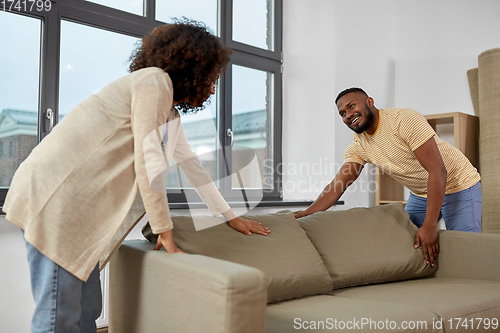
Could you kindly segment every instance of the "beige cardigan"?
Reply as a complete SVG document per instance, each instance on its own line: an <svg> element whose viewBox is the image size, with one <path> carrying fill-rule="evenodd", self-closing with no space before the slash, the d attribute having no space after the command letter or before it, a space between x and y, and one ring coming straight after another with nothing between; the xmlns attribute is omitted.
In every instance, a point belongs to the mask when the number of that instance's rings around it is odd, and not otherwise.
<svg viewBox="0 0 500 333"><path fill-rule="evenodd" d="M139 219L147 212L153 232L160 233L172 229L165 188L162 176L157 177L166 167L172 158L178 163L190 182L215 216L230 209L187 143L177 111L172 108L173 98L173 87L168 75L156 66L136 71L111 83L95 95L91 96L66 115L47 137L37 146L20 166L14 176L3 208L7 219L24 229L26 240L50 259L85 282L101 257L101 267ZM168 140L163 150L160 140L168 118Z"/></svg>

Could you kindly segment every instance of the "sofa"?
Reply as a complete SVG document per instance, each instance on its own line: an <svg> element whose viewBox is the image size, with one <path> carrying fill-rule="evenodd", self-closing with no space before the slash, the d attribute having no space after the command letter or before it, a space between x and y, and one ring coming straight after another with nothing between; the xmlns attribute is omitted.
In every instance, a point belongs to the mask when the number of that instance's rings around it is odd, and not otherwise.
<svg viewBox="0 0 500 333"><path fill-rule="evenodd" d="M190 255L170 254L163 250L153 251L155 236L146 229L144 233L149 240L132 240L124 242L110 262L109 329L111 333L145 332L208 333L267 333L352 331L373 332L500 332L500 235L469 233L445 230L438 233L440 253L436 266L430 266L425 262L421 248L414 249L413 243L417 228L412 224L400 203L367 208L320 212L298 219L289 211L248 217L268 227L272 231L268 236L256 235L247 236L236 232L216 217L174 217L174 237L178 246ZM208 224L214 227L199 228Z"/></svg>

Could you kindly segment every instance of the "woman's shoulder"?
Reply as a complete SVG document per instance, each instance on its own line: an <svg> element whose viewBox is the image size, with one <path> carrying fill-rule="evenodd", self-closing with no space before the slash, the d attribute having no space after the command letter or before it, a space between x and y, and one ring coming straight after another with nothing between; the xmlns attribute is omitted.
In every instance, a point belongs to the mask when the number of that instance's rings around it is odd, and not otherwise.
<svg viewBox="0 0 500 333"><path fill-rule="evenodd" d="M138 85L158 85L172 90L172 82L169 75L165 71L160 68L156 67L148 67L141 69L137 70L128 75L129 80L130 79L133 86Z"/></svg>

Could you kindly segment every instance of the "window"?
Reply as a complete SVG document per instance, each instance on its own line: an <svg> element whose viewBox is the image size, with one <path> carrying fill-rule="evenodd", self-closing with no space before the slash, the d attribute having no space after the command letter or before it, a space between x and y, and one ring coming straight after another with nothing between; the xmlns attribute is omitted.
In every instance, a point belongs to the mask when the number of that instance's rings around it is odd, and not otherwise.
<svg viewBox="0 0 500 333"><path fill-rule="evenodd" d="M84 1L56 1L41 10L0 12L0 28L2 32L0 67L0 177L5 182L0 184L0 207L3 202L13 173L40 140L75 106L110 82L128 72L128 59L136 41L157 26L171 21L173 17L185 17L204 22L233 52L226 72L222 74L215 94L202 112L181 117L189 143L227 200L241 200L241 189L245 190L245 198L257 200L279 200L281 196L278 189L279 177L276 166L281 162L281 30L282 0L89 0ZM170 203L182 203L193 190L185 178L173 165L168 174L168 194Z"/></svg>
<svg viewBox="0 0 500 333"><path fill-rule="evenodd" d="M218 176L218 157L216 153L218 149L217 130L218 108L219 104L218 99L219 93L216 92L205 104L205 109L195 114L182 116L182 121L185 134L193 152L195 153L203 166L217 185L219 185ZM176 164L172 164L167 171L167 188L171 190L174 189L180 190L190 188L192 188L185 176Z"/></svg>
<svg viewBox="0 0 500 333"><path fill-rule="evenodd" d="M273 73L236 65L232 65L232 120L234 137L233 156L232 160L233 170L246 170L246 172L232 172L232 188L243 188L266 189L272 188L274 179L266 177L265 166L272 162L273 154L273 124L274 112L272 86L273 88ZM251 165L252 159L257 163Z"/></svg>
<svg viewBox="0 0 500 333"><path fill-rule="evenodd" d="M11 159L14 155L14 144L15 144L13 140L10 141L9 150L9 156Z"/></svg>
<svg viewBox="0 0 500 333"><path fill-rule="evenodd" d="M247 0L233 0L233 40L271 51L274 49L274 36L273 32L274 18L274 1L270 0L255 0L251 1Z"/></svg>
<svg viewBox="0 0 500 333"><path fill-rule="evenodd" d="M215 35L220 36L220 29L218 17L218 13L220 13L220 8L218 0L164 0L160 1L156 1L156 20L168 23L172 22L172 18L186 17L195 20L204 22L212 31Z"/></svg>
<svg viewBox="0 0 500 333"><path fill-rule="evenodd" d="M40 38L42 22L39 18L28 17L0 11L0 30L2 34L0 41L0 47L2 51L0 55L0 179L0 207L11 179L21 162L25 159L37 143L39 105L40 57Z"/></svg>
<svg viewBox="0 0 500 333"><path fill-rule="evenodd" d="M142 16L144 12L144 5L143 1L139 0L86 0L98 4L128 12L134 14L140 15Z"/></svg>
<svg viewBox="0 0 500 333"><path fill-rule="evenodd" d="M86 99L114 80L128 73L128 59L138 38L136 38L81 24L63 20L61 24L61 36L59 82L59 115L64 116L78 104Z"/></svg>

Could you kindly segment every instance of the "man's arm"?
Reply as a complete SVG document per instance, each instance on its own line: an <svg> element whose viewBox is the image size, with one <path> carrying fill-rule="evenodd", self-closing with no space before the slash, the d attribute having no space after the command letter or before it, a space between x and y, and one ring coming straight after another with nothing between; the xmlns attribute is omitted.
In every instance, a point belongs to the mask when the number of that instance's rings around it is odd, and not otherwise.
<svg viewBox="0 0 500 333"><path fill-rule="evenodd" d="M427 263L434 265L437 259L439 252L437 237L437 224L445 193L447 172L443 161L434 138L432 137L413 152L423 167L428 171L429 175L427 189L427 207L424 222L420 229L418 230L415 241L415 248L421 246Z"/></svg>
<svg viewBox="0 0 500 333"><path fill-rule="evenodd" d="M345 162L331 183L326 186L315 202L304 211L295 212L295 217L298 218L309 215L316 212L326 210L336 203L345 191L359 176L363 169L363 165L353 162Z"/></svg>

